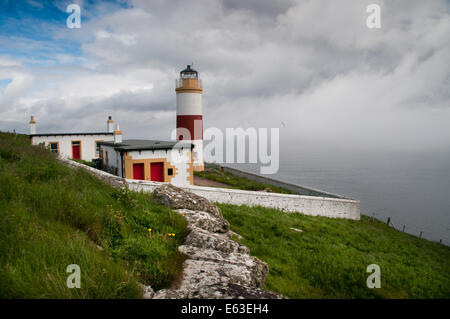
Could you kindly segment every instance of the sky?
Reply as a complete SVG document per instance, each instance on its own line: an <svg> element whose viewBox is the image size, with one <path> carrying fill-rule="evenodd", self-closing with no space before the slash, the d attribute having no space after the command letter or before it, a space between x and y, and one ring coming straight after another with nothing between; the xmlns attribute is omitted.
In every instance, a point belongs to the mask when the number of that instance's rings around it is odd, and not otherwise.
<svg viewBox="0 0 450 319"><path fill-rule="evenodd" d="M175 80L187 64L193 63L203 82L204 127L280 128L280 143L297 147L309 145L367 150L415 150L431 152L450 148L450 2L446 0L369 0L200 0L44 1L1 0L0 8L0 130L28 133L30 116L35 115L38 132L99 131L106 129L106 118L110 115L119 123L125 138L168 139L175 125ZM81 29L71 29L66 26L66 8L71 2L81 6ZM381 9L381 29L369 29L366 24L368 4L377 3Z"/></svg>

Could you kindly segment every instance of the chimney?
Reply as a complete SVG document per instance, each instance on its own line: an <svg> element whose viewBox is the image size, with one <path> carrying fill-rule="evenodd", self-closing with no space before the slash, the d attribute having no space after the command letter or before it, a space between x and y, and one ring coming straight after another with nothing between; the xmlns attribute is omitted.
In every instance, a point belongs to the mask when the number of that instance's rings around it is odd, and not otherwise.
<svg viewBox="0 0 450 319"><path fill-rule="evenodd" d="M118 124L116 124L116 130L114 130L114 141L115 145L117 143L122 143L122 131L120 129Z"/></svg>
<svg viewBox="0 0 450 319"><path fill-rule="evenodd" d="M30 125L30 134L36 134L36 123L34 119L34 116L31 116L31 119L29 123Z"/></svg>
<svg viewBox="0 0 450 319"><path fill-rule="evenodd" d="M112 120L112 116L110 116L108 117L107 126L107 132L111 132L109 133L113 132L114 121Z"/></svg>

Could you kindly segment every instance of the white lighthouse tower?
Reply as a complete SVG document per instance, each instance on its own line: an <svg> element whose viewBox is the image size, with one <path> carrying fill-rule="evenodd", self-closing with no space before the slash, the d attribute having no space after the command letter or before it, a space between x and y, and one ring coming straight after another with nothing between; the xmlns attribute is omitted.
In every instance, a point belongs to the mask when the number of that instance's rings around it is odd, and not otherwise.
<svg viewBox="0 0 450 319"><path fill-rule="evenodd" d="M203 153L203 130L202 107L202 88L201 81L198 77L198 72L193 69L188 64L187 68L180 72L180 77L176 82L176 97L177 119L177 140L183 140L188 141L194 144L193 154L194 170L196 171L200 171L204 170Z"/></svg>

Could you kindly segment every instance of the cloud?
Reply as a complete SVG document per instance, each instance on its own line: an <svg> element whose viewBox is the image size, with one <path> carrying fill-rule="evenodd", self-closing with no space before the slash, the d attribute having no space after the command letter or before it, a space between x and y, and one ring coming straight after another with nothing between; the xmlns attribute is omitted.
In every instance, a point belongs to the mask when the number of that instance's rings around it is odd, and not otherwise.
<svg viewBox="0 0 450 319"><path fill-rule="evenodd" d="M424 148L450 146L448 124L443 120L449 116L450 46L450 30L449 5L446 1L408 1L408 5L399 2L381 1L382 29L366 28L366 8L372 1L345 0L337 2L329 0L301 1L212 1L208 0L190 1L132 0L126 3L101 3L94 6L83 2L82 14L88 15L80 30L72 30L52 24L47 29L54 41L44 50L43 41L5 34L0 40L12 48L8 58L0 56L0 74L12 74L14 88L0 96L0 112L3 119L2 126L9 130L23 118L25 131L27 118L32 112L38 118L38 129L44 130L68 128L95 129L99 120L111 114L119 121L126 136L146 138L167 138L175 123L175 103L174 80L185 65L192 62L202 78L204 86L204 126L227 127L279 127L283 121L286 125L281 132L282 141L319 142L325 144L345 143L360 147L395 148ZM37 66L24 65L20 52L30 52L25 60L48 61Z"/></svg>

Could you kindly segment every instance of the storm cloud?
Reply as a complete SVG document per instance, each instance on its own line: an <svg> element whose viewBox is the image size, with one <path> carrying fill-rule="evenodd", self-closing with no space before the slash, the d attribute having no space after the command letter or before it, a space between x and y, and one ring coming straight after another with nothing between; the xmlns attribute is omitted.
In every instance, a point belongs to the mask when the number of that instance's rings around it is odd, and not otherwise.
<svg viewBox="0 0 450 319"><path fill-rule="evenodd" d="M107 115L112 115L120 124L126 138L168 138L175 125L175 100L174 81L183 67L193 62L204 82L204 127L279 127L281 142L329 145L349 145L362 148L427 149L450 148L450 37L450 4L446 1L334 1L330 0L300 1L238 1L232 0L162 1L132 0L117 6L102 2L93 7L80 2L82 13L89 16L80 29L67 29L64 20L41 23L39 29L48 39L18 34L0 34L0 44L11 48L9 53L0 54L0 78L12 79L0 95L0 126L2 130L18 129L26 133L29 115L36 115L38 131L102 129ZM381 8L382 29L370 29L366 27L367 5L377 3ZM61 43L68 46L64 51L57 45ZM20 23L19 18L4 23ZM19 52L29 52L25 57Z"/></svg>

